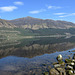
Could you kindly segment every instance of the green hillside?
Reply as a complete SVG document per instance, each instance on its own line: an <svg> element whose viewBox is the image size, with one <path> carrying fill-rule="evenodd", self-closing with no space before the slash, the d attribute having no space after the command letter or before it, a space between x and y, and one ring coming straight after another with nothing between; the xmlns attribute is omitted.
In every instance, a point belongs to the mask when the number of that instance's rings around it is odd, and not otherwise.
<svg viewBox="0 0 75 75"><path fill-rule="evenodd" d="M44 36L57 35L66 35L66 33L68 33L74 35L75 33L75 28L65 29L58 29L48 28L47 30L47 28L35 30L30 29L18 28L6 28L2 27L4 28L0 28L0 37L9 38L7 39L13 38L17 38L17 39L21 37L28 36Z"/></svg>

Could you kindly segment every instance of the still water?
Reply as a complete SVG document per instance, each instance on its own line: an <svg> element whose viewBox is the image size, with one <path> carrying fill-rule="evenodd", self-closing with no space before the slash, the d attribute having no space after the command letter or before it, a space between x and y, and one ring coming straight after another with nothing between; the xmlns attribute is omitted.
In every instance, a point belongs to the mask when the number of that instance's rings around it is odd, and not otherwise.
<svg viewBox="0 0 75 75"><path fill-rule="evenodd" d="M35 38L30 39L14 40L15 41L7 40L0 40L0 74L3 75L42 75L43 73L44 72L49 70L48 66L49 68L49 66L53 67L52 63L57 61L56 60L57 55L61 54L63 57L63 61L66 57L67 58L69 57L67 56L75 53L71 51L74 50L75 50L75 37L71 37L69 38L65 37L55 38L56 37L52 38L48 37L50 38L45 37L47 38L43 37L45 38L37 38L33 39ZM72 52L69 52L70 51Z"/></svg>

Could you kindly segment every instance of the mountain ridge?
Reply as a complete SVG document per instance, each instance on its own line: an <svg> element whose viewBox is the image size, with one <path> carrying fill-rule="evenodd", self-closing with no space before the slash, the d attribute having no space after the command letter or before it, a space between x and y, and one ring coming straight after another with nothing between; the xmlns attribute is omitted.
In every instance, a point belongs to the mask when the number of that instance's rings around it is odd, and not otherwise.
<svg viewBox="0 0 75 75"><path fill-rule="evenodd" d="M44 19L35 18L28 16L29 17L25 17L12 20L8 20L0 19L0 27L10 27L8 28L13 27L20 27L26 29L39 30L37 29L51 28L60 29L64 29L75 28L75 24L71 22L64 21L58 20Z"/></svg>
<svg viewBox="0 0 75 75"><path fill-rule="evenodd" d="M10 28L17 27L15 25L11 23L6 20L2 19L0 19L0 27L5 27Z"/></svg>
<svg viewBox="0 0 75 75"><path fill-rule="evenodd" d="M58 20L54 21L56 20L46 19L42 19L30 17L29 16L27 17L20 18L16 19L7 21L15 25L26 29L27 28L35 30L42 28L40 29L47 28L53 28L62 29L75 28L75 24L71 22L64 21Z"/></svg>

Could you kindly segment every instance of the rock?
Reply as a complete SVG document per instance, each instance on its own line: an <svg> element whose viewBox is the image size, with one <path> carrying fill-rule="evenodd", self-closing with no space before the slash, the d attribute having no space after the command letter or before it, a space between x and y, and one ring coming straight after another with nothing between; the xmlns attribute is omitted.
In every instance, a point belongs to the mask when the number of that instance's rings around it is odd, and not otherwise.
<svg viewBox="0 0 75 75"><path fill-rule="evenodd" d="M54 62L53 65L58 64L57 62Z"/></svg>
<svg viewBox="0 0 75 75"><path fill-rule="evenodd" d="M59 61L62 60L62 55L59 54L57 57L58 62Z"/></svg>
<svg viewBox="0 0 75 75"><path fill-rule="evenodd" d="M72 62L69 64L72 66L74 66L74 63Z"/></svg>
<svg viewBox="0 0 75 75"><path fill-rule="evenodd" d="M74 59L71 61L75 63L75 60Z"/></svg>
<svg viewBox="0 0 75 75"><path fill-rule="evenodd" d="M61 60L62 61L58 61L59 63L60 64L62 65L60 66L64 66L65 64L65 62Z"/></svg>
<svg viewBox="0 0 75 75"><path fill-rule="evenodd" d="M73 67L69 65L65 68L68 70L73 70Z"/></svg>
<svg viewBox="0 0 75 75"><path fill-rule="evenodd" d="M54 67L56 68L61 66L61 64L55 64Z"/></svg>
<svg viewBox="0 0 75 75"><path fill-rule="evenodd" d="M49 75L75 75L75 54L73 55L73 59L70 56L69 59L65 59L65 62L64 61L62 61L62 55L59 55L57 56L57 60L59 61L52 64L54 65L54 68L50 69L50 71L49 71L50 74ZM65 63L66 62L66 63Z"/></svg>
<svg viewBox="0 0 75 75"><path fill-rule="evenodd" d="M70 59L65 59L66 64L67 63L71 63L73 61Z"/></svg>
<svg viewBox="0 0 75 75"><path fill-rule="evenodd" d="M71 59L72 61L72 59L71 55L68 55L69 59Z"/></svg>
<svg viewBox="0 0 75 75"><path fill-rule="evenodd" d="M75 70L73 71L74 73L75 75Z"/></svg>
<svg viewBox="0 0 75 75"><path fill-rule="evenodd" d="M49 75L59 75L59 72L54 68L52 68L49 73L51 74Z"/></svg>
<svg viewBox="0 0 75 75"><path fill-rule="evenodd" d="M75 75L75 74L73 74L73 71L72 70L68 70L67 73L67 75L74 75Z"/></svg>
<svg viewBox="0 0 75 75"><path fill-rule="evenodd" d="M73 67L74 71L75 69L75 64Z"/></svg>
<svg viewBox="0 0 75 75"><path fill-rule="evenodd" d="M69 52L71 52L70 50Z"/></svg>
<svg viewBox="0 0 75 75"><path fill-rule="evenodd" d="M75 53L73 56L73 59L75 59Z"/></svg>
<svg viewBox="0 0 75 75"><path fill-rule="evenodd" d="M48 66L49 71L51 68L51 66Z"/></svg>
<svg viewBox="0 0 75 75"><path fill-rule="evenodd" d="M56 68L56 69L59 73L61 75L66 75L65 69L63 68Z"/></svg>
<svg viewBox="0 0 75 75"><path fill-rule="evenodd" d="M45 72L44 75L49 75L49 72Z"/></svg>
<svg viewBox="0 0 75 75"><path fill-rule="evenodd" d="M41 64L44 66L46 66L46 64Z"/></svg>

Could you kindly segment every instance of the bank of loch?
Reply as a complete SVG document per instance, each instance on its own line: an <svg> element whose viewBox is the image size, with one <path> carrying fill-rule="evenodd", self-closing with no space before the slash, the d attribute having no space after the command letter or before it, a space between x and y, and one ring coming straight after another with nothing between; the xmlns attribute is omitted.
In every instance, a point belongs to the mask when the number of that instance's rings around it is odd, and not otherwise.
<svg viewBox="0 0 75 75"><path fill-rule="evenodd" d="M63 59L62 55L59 54L56 59L57 59L58 62L54 62L53 65L55 67L51 68L50 68L49 72L44 72L44 75L75 75L75 53L72 58L70 55L68 57L70 58L63 60Z"/></svg>

